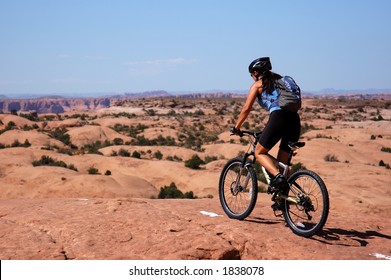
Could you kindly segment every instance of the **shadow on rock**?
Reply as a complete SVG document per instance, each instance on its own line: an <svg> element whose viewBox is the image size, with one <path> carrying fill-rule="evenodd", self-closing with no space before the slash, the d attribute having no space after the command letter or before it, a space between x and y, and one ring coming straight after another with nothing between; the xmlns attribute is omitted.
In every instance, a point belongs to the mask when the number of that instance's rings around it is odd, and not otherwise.
<svg viewBox="0 0 391 280"><path fill-rule="evenodd" d="M368 231L362 232L355 230L348 230L337 228L329 228L325 229L311 238L323 243L332 245L345 246L364 247L369 244L368 240L376 238L376 237L390 240L391 236L389 235L383 234L376 231Z"/></svg>

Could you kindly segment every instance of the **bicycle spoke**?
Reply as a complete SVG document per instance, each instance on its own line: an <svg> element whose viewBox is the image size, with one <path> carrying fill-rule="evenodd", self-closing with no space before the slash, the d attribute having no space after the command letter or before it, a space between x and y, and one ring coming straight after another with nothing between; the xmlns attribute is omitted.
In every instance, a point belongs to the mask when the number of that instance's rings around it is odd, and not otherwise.
<svg viewBox="0 0 391 280"><path fill-rule="evenodd" d="M297 204L291 203L286 203L287 209L284 216L289 226L296 234L307 237L311 236L321 229L325 223L328 215L328 196L326 187L320 177L311 171L305 170L300 170L291 176L291 188L288 195L295 196L297 200Z"/></svg>
<svg viewBox="0 0 391 280"><path fill-rule="evenodd" d="M224 210L230 218L242 219L248 216L251 212L256 202L257 193L253 190L257 189L257 185L256 176L252 168L241 168L243 162L239 159L233 159L227 163L222 173L220 180L219 192L220 200Z"/></svg>

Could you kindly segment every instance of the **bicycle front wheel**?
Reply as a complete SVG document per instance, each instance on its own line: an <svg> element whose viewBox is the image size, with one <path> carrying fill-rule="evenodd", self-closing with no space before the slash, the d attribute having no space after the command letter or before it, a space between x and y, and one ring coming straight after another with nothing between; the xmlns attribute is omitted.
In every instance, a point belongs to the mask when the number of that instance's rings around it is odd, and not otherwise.
<svg viewBox="0 0 391 280"><path fill-rule="evenodd" d="M290 187L287 194L290 199L285 201L285 208L283 212L284 218L288 225L295 234L305 237L310 237L320 231L325 224L328 217L329 209L329 198L326 186L322 179L314 172L307 170L299 170L290 176L288 180Z"/></svg>
<svg viewBox="0 0 391 280"><path fill-rule="evenodd" d="M242 168L242 158L235 158L228 161L222 171L219 182L219 196L222 207L226 214L231 218L242 220L246 218L252 211L256 203L258 192L257 177L252 165L248 164Z"/></svg>

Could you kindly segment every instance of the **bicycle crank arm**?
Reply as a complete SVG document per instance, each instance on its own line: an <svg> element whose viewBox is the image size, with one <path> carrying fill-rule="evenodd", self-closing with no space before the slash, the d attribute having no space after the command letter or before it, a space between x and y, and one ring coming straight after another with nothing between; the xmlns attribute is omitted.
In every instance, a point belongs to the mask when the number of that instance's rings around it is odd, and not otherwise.
<svg viewBox="0 0 391 280"><path fill-rule="evenodd" d="M298 200L292 197L287 196L283 194L279 194L278 197L280 199L282 199L288 201L290 203L294 204L298 204Z"/></svg>

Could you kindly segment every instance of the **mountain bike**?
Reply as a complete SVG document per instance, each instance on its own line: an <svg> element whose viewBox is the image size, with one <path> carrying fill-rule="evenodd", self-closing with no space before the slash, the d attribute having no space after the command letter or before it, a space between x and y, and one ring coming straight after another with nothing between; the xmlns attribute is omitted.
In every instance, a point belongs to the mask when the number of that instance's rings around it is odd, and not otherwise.
<svg viewBox="0 0 391 280"><path fill-rule="evenodd" d="M305 142L291 142L289 145L290 149L288 161L286 165L270 155L269 155L279 167L283 175L287 180L289 187L282 190L274 191L269 187L268 192L271 196L271 200L281 205L281 209L273 211L277 217L282 215L290 229L296 234L303 237L310 237L319 232L323 227L327 221L329 210L329 198L327 189L325 184L321 177L314 172L306 169L297 170L293 174L289 175L292 157L296 154L296 150L305 146ZM222 170L219 181L219 196L221 205L228 217L235 219L243 220L251 214L257 201L258 191L258 178L255 169L256 158L255 157L255 148L261 133L249 131L241 131L243 137L245 134L249 139L249 146L247 152L241 157L234 158L228 161ZM263 173L267 183L269 185L271 177L265 168L261 166L262 173ZM279 215L277 215L278 211L283 212Z"/></svg>

